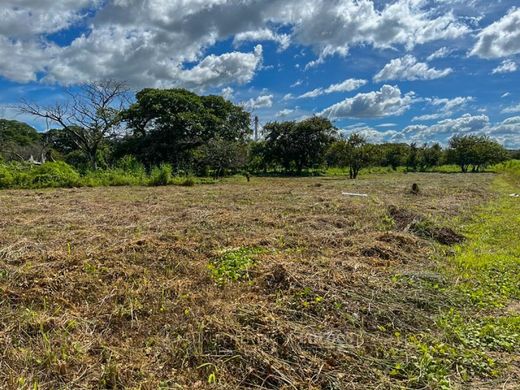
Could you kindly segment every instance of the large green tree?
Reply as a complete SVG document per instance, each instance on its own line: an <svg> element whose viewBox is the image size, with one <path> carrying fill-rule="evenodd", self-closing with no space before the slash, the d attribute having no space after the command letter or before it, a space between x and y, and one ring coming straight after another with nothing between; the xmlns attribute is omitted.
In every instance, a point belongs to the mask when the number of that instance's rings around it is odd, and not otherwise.
<svg viewBox="0 0 520 390"><path fill-rule="evenodd" d="M317 117L312 117L299 122L270 122L264 128L265 140L263 152L265 158L273 165L281 165L285 171L294 171L299 174L305 169L319 166L324 162L325 152L336 137L336 129L328 119Z"/></svg>
<svg viewBox="0 0 520 390"><path fill-rule="evenodd" d="M0 157L7 160L23 160L28 159L31 155L40 153L40 134L31 126L25 123L14 120L0 119ZM41 156L35 156L38 158Z"/></svg>
<svg viewBox="0 0 520 390"><path fill-rule="evenodd" d="M459 166L462 172L467 172L471 166L472 172L478 172L489 165L501 162L505 160L509 157L507 151L497 141L493 140L486 136L470 135L458 135L450 139L447 154L448 161Z"/></svg>
<svg viewBox="0 0 520 390"><path fill-rule="evenodd" d="M243 142L250 133L250 116L246 111L219 96L200 96L184 89L154 89L148 88L136 93L136 102L125 111L123 116L131 132L123 142L120 153L133 153L142 161L149 165L165 162L171 163L178 168L185 168L191 165L195 156L195 151L212 140L218 139L215 145L224 142Z"/></svg>

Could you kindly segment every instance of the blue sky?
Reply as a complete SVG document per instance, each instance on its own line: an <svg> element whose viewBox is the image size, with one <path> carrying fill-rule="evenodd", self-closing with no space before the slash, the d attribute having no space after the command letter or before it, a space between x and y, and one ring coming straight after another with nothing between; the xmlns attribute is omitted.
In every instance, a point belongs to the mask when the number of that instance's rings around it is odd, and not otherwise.
<svg viewBox="0 0 520 390"><path fill-rule="evenodd" d="M2 0L0 15L0 116L27 121L43 131L48 125L19 115L13 107L22 99L48 104L64 99L64 88L90 81L108 78L126 80L134 91L144 87L183 87L205 94L222 94L234 102L243 105L265 123L272 120L297 120L313 115L328 116L344 133L359 132L375 142L445 142L454 134L488 134L511 148L520 148L520 2L512 0L396 0L392 1L342 0Z"/></svg>

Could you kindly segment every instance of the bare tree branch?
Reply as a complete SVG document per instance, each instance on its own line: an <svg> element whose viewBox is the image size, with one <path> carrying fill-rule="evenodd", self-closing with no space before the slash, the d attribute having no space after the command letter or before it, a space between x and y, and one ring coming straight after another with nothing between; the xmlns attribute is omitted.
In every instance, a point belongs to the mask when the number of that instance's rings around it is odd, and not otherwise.
<svg viewBox="0 0 520 390"><path fill-rule="evenodd" d="M105 138L115 134L121 123L121 114L129 102L128 94L129 90L124 82L113 80L102 80L80 86L78 90L69 89L66 91L69 97L68 101L61 103L56 102L53 106L46 107L23 100L18 108L20 112L44 119L62 127L77 147L87 155L91 162L92 168L96 169L96 155L101 143Z"/></svg>

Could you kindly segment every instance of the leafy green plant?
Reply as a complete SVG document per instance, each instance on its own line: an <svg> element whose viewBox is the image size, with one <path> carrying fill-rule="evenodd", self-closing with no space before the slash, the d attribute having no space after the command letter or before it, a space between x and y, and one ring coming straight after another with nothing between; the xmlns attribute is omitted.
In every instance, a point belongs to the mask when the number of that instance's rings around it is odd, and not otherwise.
<svg viewBox="0 0 520 390"><path fill-rule="evenodd" d="M2 164L0 164L0 188L9 188L13 183L14 179L8 167Z"/></svg>
<svg viewBox="0 0 520 390"><path fill-rule="evenodd" d="M245 248L231 249L227 249L223 251L214 259L208 264L208 268L214 281L219 285L223 285L227 282L235 282L240 280L249 278L249 270L255 264L254 255L261 253L261 248L249 248Z"/></svg>
<svg viewBox="0 0 520 390"><path fill-rule="evenodd" d="M162 186L170 184L172 177L172 169L171 165L167 164L162 164L158 167L153 168L150 177L148 184L152 186Z"/></svg>

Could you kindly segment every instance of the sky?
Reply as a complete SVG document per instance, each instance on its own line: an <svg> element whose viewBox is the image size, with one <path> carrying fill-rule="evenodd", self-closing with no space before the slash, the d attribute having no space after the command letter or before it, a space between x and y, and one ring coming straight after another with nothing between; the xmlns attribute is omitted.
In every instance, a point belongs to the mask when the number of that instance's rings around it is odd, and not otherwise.
<svg viewBox="0 0 520 390"><path fill-rule="evenodd" d="M520 148L520 0L138 0L2 0L0 6L0 117L25 121L42 131L53 126L22 115L14 108L23 99L48 106L65 99L65 90L89 81L114 79L126 81L134 92L146 87L169 88L187 88L201 94L220 94L258 116L261 124L276 120L300 120L313 115L328 117L345 135L357 131L373 142L446 142L455 134L485 134L496 139L508 148Z"/></svg>

